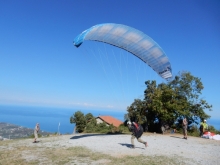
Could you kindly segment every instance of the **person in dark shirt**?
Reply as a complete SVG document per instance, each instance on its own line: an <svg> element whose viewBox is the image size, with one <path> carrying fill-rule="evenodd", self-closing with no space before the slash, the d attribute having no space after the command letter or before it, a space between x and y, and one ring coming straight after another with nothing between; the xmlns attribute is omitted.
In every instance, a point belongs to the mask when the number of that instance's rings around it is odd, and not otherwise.
<svg viewBox="0 0 220 165"><path fill-rule="evenodd" d="M132 148L135 148L134 141L135 138L137 138L138 142L142 143L146 146L144 147L147 147L147 142L146 142L141 139L142 133L143 135L143 130L142 126L134 122L132 122L128 121L127 124L130 132L132 132L131 138Z"/></svg>

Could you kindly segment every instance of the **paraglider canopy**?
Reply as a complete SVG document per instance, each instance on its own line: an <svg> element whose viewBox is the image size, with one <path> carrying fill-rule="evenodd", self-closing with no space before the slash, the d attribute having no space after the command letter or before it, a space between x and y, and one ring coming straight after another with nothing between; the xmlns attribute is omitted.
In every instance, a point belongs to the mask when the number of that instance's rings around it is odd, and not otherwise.
<svg viewBox="0 0 220 165"><path fill-rule="evenodd" d="M90 28L84 31L75 38L73 43L77 47L78 47L82 44L84 40L90 40L102 42L116 46L129 52L136 56L146 63L163 78L167 79L172 77L172 72L171 65L165 53L159 45L152 39L148 36L142 32L138 30L128 26L120 24L108 23L104 24L100 24L93 26Z"/></svg>

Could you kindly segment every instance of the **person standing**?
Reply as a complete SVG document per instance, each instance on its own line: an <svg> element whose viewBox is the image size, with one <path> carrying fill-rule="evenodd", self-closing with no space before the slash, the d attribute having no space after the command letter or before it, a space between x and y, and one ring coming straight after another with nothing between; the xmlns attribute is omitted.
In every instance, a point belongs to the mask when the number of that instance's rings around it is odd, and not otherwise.
<svg viewBox="0 0 220 165"><path fill-rule="evenodd" d="M204 125L203 123L204 128L204 132L208 131L208 125L206 120L204 120Z"/></svg>
<svg viewBox="0 0 220 165"><path fill-rule="evenodd" d="M187 140L187 129L188 123L186 118L184 118L182 123L183 129L183 135L185 136L182 138Z"/></svg>
<svg viewBox="0 0 220 165"><path fill-rule="evenodd" d="M132 147L130 148L135 148L134 141L135 138L137 138L138 142L142 143L146 146L144 147L147 147L147 142L146 142L141 139L142 133L143 135L143 130L142 126L134 122L130 123L132 122L128 121L127 124L130 132L132 132L131 139Z"/></svg>
<svg viewBox="0 0 220 165"><path fill-rule="evenodd" d="M202 137L206 130L207 132L208 129L208 123L207 125L206 120L203 120L200 124L200 137Z"/></svg>
<svg viewBox="0 0 220 165"><path fill-rule="evenodd" d="M40 129L39 123L37 123L34 129L34 143L38 142L37 141L38 135L38 133Z"/></svg>

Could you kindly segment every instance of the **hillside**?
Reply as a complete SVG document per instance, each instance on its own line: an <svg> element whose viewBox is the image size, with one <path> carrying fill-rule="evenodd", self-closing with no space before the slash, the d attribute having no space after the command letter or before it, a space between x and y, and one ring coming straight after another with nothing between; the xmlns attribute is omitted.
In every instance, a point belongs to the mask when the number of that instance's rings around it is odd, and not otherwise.
<svg viewBox="0 0 220 165"><path fill-rule="evenodd" d="M5 139L14 139L30 137L34 133L34 129L32 129L16 125L8 123L0 122L0 136ZM40 130L39 133L40 134L43 136L45 136L51 133L43 131Z"/></svg>

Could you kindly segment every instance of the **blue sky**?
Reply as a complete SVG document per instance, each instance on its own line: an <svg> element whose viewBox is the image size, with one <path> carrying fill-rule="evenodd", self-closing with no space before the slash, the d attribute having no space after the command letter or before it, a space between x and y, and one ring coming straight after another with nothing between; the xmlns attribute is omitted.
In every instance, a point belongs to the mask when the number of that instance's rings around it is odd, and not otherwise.
<svg viewBox="0 0 220 165"><path fill-rule="evenodd" d="M138 1L109 0L101 1L96 0L76 1L67 0L63 1L49 0L45 1L41 0L37 1L22 0L18 1L7 0L0 2L0 104L29 105L95 109L112 110L118 110L126 112L126 107L130 105L135 98L142 98L145 87L144 80L155 80L159 83L164 81L152 69L144 65L142 61L123 52L130 63L123 63L124 59L121 55L116 56L116 62L113 56L121 52L116 48L106 50L113 53L112 59L102 64L103 59L96 59L100 56L92 57L93 48L99 51L99 48L104 49L102 45L98 45L98 50L95 45L90 45L89 41L79 48L75 48L73 44L74 38L83 31L94 25L102 23L117 23L127 25L135 28L145 33L155 40L163 49L166 53L171 63L174 77L180 71L189 71L195 76L201 78L204 86L202 97L213 105L213 111L208 113L214 118L220 118L220 103L219 99L220 87L220 9L220 1L216 0L205 1L197 0L174 1L152 0L146 1L142 0ZM111 72L112 68L114 71L113 75ZM110 61L111 65L107 65Z"/></svg>

